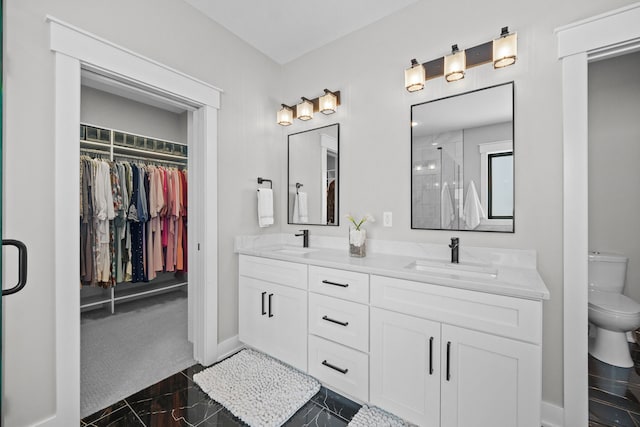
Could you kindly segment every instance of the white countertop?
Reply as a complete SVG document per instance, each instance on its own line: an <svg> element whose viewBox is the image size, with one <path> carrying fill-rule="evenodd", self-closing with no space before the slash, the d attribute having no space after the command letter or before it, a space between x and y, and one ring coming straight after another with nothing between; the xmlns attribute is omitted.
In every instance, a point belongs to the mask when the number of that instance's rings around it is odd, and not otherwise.
<svg viewBox="0 0 640 427"><path fill-rule="evenodd" d="M550 296L549 292L538 272L529 262L520 263L504 262L513 260L503 255L510 250L496 250L497 256L482 257L469 255L467 262L478 262L489 267L496 273L495 277L467 277L464 272L457 273L454 266L450 267L453 271L420 271L409 267L418 260L431 261L448 264L447 260L441 257L433 258L417 252L416 256L405 253L400 255L370 251L365 258L350 257L347 249L339 249L323 247L307 248L309 252L303 253L303 247L283 244L262 245L237 245L236 252L242 254L323 267L334 268L414 281L475 291L536 300L548 300ZM460 253L460 262L465 265L465 252ZM516 259L519 250L513 250ZM484 249L490 255L491 250Z"/></svg>

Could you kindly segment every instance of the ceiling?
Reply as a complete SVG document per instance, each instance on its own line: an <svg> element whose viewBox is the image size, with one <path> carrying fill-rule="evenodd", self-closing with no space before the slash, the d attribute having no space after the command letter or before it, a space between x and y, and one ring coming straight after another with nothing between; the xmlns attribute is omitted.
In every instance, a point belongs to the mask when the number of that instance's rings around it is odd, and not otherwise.
<svg viewBox="0 0 640 427"><path fill-rule="evenodd" d="M387 16L420 0L328 0L309 2L298 0L280 0L276 1L256 0L184 0L249 44L280 64L286 63Z"/></svg>

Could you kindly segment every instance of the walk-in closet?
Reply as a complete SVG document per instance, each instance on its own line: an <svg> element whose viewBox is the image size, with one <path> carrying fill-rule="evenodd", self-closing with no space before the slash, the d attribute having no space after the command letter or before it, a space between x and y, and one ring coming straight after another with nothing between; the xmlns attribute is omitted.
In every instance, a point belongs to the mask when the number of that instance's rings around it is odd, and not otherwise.
<svg viewBox="0 0 640 427"><path fill-rule="evenodd" d="M189 182L186 114L168 110L102 90L94 84L82 86L80 138L80 270L81 342L81 416L90 414L193 364L193 348L188 338L188 242L187 234L189 206L187 197Z"/></svg>

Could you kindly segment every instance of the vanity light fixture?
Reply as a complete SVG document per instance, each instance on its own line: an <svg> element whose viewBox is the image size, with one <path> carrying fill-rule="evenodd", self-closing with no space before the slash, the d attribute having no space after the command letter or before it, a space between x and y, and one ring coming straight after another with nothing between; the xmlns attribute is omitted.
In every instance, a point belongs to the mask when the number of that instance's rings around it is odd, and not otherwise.
<svg viewBox="0 0 640 427"><path fill-rule="evenodd" d="M335 113L337 106L337 96L332 92L327 89L324 89L325 95L319 96L319 108L320 112L326 115Z"/></svg>
<svg viewBox="0 0 640 427"><path fill-rule="evenodd" d="M281 104L282 108L277 113L277 123L283 126L288 126L292 124L294 118L304 121L312 119L315 112L321 112L326 115L334 113L337 109L337 106L341 105L340 98L340 91L332 91L324 88L324 95L311 99L305 97L301 97L302 101L293 108L285 104Z"/></svg>
<svg viewBox="0 0 640 427"><path fill-rule="evenodd" d="M457 45L453 45L451 54L421 64L413 58L411 62L411 67L405 70L405 87L409 93L424 89L425 81L439 77L444 77L449 83L464 78L466 70L487 63L493 63L495 69L506 67L515 63L517 56L517 33L509 33L508 27L502 27L499 38L460 51Z"/></svg>
<svg viewBox="0 0 640 427"><path fill-rule="evenodd" d="M284 104L282 104L281 103L282 107L277 113L277 123L280 125L284 126L288 126L292 124L293 120L293 112L292 108Z"/></svg>
<svg viewBox="0 0 640 427"><path fill-rule="evenodd" d="M493 60L494 68L502 68L513 64L516 62L517 52L517 33L510 34L508 28L509 27L503 27L499 38L494 40L493 41Z"/></svg>
<svg viewBox="0 0 640 427"><path fill-rule="evenodd" d="M413 92L421 90L424 88L424 83L426 79L426 74L425 69L422 64L419 64L415 58L411 60L411 67L405 70L405 87L409 92Z"/></svg>
<svg viewBox="0 0 640 427"><path fill-rule="evenodd" d="M313 103L308 99L302 96L302 102L296 105L296 114L297 118L304 121L309 120L313 118Z"/></svg>
<svg viewBox="0 0 640 427"><path fill-rule="evenodd" d="M466 54L464 50L460 51L457 44L453 44L451 49L452 53L444 57L444 75L447 82L451 82L459 80L464 78L466 65Z"/></svg>

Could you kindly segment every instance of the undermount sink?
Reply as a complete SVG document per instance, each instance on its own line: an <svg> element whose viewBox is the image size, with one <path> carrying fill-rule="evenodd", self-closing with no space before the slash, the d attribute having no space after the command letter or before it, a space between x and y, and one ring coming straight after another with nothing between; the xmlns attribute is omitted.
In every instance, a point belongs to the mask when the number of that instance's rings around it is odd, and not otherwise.
<svg viewBox="0 0 640 427"><path fill-rule="evenodd" d="M427 273L435 273L452 275L456 275L460 277L466 277L490 279L495 279L497 276L497 268L487 264L469 262L451 263L446 261L432 260L417 260L404 267L407 269Z"/></svg>
<svg viewBox="0 0 640 427"><path fill-rule="evenodd" d="M277 253L285 255L304 255L308 253L313 252L313 249L308 248L290 247L285 247L278 249L274 250L275 253Z"/></svg>

